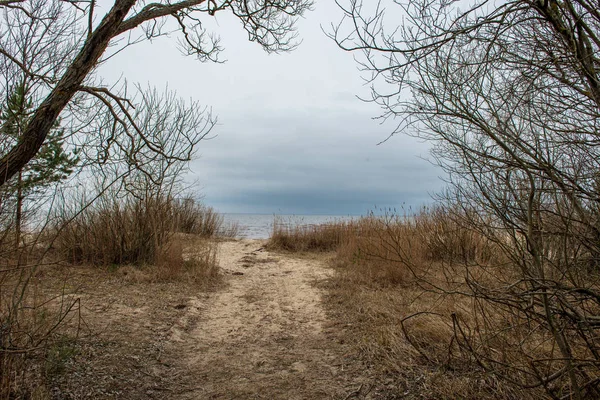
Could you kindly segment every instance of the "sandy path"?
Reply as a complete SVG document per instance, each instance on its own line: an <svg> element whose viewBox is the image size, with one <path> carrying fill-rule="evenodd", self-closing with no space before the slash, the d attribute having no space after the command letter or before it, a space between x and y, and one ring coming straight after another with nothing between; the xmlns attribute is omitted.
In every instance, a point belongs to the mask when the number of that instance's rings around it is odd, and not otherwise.
<svg viewBox="0 0 600 400"><path fill-rule="evenodd" d="M327 277L330 271L318 260L283 257L271 254L262 248L263 242L254 239L221 243L220 264L226 275L227 286L205 298L190 298L186 313L171 330L171 336L165 350L181 375L179 390L173 391L179 399L339 399L359 397L350 395L360 384L360 379L349 372L343 346L334 334L335 328L327 318L321 304L321 290L313 284Z"/></svg>

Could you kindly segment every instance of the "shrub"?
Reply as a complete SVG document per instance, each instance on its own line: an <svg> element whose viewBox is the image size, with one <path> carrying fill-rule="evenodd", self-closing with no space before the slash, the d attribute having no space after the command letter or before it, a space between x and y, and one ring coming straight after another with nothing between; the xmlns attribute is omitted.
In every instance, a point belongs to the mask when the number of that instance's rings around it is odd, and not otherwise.
<svg viewBox="0 0 600 400"><path fill-rule="evenodd" d="M223 217L210 208L200 204L189 198L174 200L165 196L154 196L146 198L127 196L123 198L109 197L102 197L86 208L79 204L73 208L84 210L74 215L63 207L56 215L54 222L58 233L53 244L55 252L72 264L111 265L142 265L146 264L159 265L167 259L174 261L174 234L179 233L193 234L206 238L216 237L223 229Z"/></svg>
<svg viewBox="0 0 600 400"><path fill-rule="evenodd" d="M102 197L87 208L80 205L75 208L84 210L74 216L63 208L55 220L58 233L54 241L54 248L69 262L76 264L106 265L139 264L154 264L162 248L169 240L175 227L172 215L171 201L163 197L152 197L144 199L129 197L123 199Z"/></svg>

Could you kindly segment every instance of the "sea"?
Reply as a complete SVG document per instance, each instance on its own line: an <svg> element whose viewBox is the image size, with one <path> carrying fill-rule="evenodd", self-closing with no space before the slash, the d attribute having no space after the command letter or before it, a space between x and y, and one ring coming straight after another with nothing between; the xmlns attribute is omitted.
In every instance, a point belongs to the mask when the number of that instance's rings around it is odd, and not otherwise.
<svg viewBox="0 0 600 400"><path fill-rule="evenodd" d="M358 216L328 215L285 215L263 214L241 214L223 213L225 226L233 224L237 224L239 228L238 232L238 236L242 238L257 239L268 239L272 233L274 220L277 219L279 223L288 224L292 226L305 225L317 225L329 222L342 221L347 221L359 218Z"/></svg>

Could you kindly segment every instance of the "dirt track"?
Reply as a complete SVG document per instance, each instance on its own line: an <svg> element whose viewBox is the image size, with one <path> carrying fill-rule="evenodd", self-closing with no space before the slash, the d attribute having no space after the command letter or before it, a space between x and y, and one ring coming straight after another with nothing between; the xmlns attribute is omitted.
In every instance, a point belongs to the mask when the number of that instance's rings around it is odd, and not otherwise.
<svg viewBox="0 0 600 400"><path fill-rule="evenodd" d="M325 283L332 272L322 255L297 255L272 253L264 249L265 242L259 239L220 242L219 260L223 281L211 289L198 284L182 282L148 282L144 272L132 267L109 272L87 267L62 268L42 279L50 296L65 288L65 276L74 292L71 298L81 305L81 319L73 318L72 325L83 327L78 340L57 344L51 366L53 373L46 379L49 399L125 399L129 400L166 399L184 400L199 399L307 399L388 399L371 386L372 380L357 356L357 349L348 344L349 327L326 313L323 300Z"/></svg>
<svg viewBox="0 0 600 400"><path fill-rule="evenodd" d="M319 259L283 257L265 252L262 241L245 240L221 243L220 264L226 275L226 286L204 299L190 298L185 312L172 328L165 347L165 356L180 375L180 390L173 390L171 398L190 399L337 399L364 398L357 390L361 385L358 366L345 356L346 348L340 341L337 327L328 320L321 303L321 291L316 283L325 279L330 271Z"/></svg>

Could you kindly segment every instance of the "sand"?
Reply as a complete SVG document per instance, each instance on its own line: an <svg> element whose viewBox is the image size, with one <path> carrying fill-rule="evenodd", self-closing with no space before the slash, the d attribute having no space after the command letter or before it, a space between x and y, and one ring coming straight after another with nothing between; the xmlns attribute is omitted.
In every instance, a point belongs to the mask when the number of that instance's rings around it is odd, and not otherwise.
<svg viewBox="0 0 600 400"><path fill-rule="evenodd" d="M73 357L65 361L64 373L56 374L49 387L53 398L160 399L361 399L379 398L368 389L370 380L354 349L344 340L345 326L326 312L324 284L332 272L323 255L296 255L266 251L262 240L221 241L219 251L221 284L211 290L183 283L146 283L132 278L133 272L100 273L81 268L79 278L83 285L74 296L82 302L81 312L86 332L77 342Z"/></svg>
<svg viewBox="0 0 600 400"><path fill-rule="evenodd" d="M298 258L270 253L264 249L264 242L256 240L222 242L219 255L221 268L226 275L226 286L207 299L190 299L189 311L174 328L166 351L182 355L180 362L195 378L196 386L187 388L178 398L187 399L315 399L344 398L358 387L359 383L344 370L344 348L337 340L334 327L328 319L322 303L322 292L317 283L325 280L331 272L319 258Z"/></svg>

